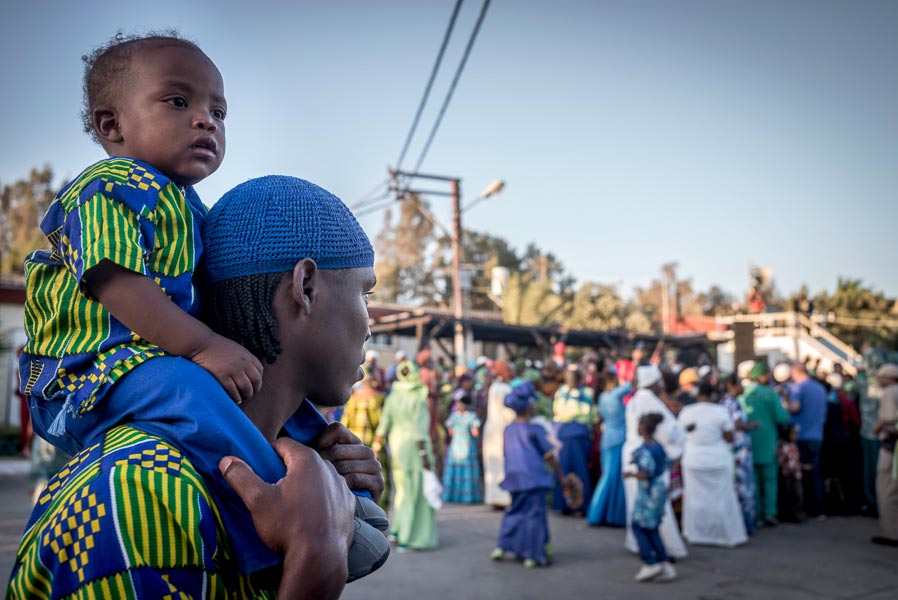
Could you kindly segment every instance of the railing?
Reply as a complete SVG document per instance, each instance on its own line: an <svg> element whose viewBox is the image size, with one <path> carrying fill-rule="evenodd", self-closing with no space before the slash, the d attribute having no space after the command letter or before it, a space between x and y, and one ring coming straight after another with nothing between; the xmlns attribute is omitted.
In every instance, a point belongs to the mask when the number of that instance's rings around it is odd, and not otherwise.
<svg viewBox="0 0 898 600"><path fill-rule="evenodd" d="M812 342L822 354L830 353L840 357L839 362L845 362L852 372L855 366L862 363L862 356L850 345L835 336L818 323L827 320L822 316L809 317L803 314L795 312L778 312L773 313L743 314L717 317L717 323L723 325L731 325L735 323L754 323L758 331L763 335L807 337L806 341Z"/></svg>

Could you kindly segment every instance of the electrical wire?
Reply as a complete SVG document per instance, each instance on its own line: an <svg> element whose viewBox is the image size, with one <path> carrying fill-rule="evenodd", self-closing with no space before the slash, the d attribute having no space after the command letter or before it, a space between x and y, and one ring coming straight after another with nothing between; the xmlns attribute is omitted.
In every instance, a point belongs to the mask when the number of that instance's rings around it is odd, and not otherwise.
<svg viewBox="0 0 898 600"><path fill-rule="evenodd" d="M381 210L393 203L401 202L403 198L395 198L391 196L391 191L388 190L379 197L372 201L371 204L355 214L357 219Z"/></svg>
<svg viewBox="0 0 898 600"><path fill-rule="evenodd" d="M382 188L390 182L390 178L387 178L378 184L362 196L354 203L349 208L354 211L359 209L379 198L376 198L377 193L381 192Z"/></svg>
<svg viewBox="0 0 898 600"><path fill-rule="evenodd" d="M435 79L439 69L447 46L456 22L463 0L457 0L446 30L437 56L416 113L396 164L396 171L400 170L404 159L418 125L424 108L428 99Z"/></svg>
<svg viewBox="0 0 898 600"><path fill-rule="evenodd" d="M463 71L489 6L491 0L484 0L484 3L466 47L461 61L459 65L436 120L425 145L416 163L413 173L417 174L426 156L438 130L453 95L458 82Z"/></svg>

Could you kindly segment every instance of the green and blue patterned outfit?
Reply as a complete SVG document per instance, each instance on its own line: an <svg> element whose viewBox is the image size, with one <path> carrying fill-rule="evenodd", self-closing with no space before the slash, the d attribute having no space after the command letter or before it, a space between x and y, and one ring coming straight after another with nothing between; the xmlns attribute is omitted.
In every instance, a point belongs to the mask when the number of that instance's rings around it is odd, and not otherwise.
<svg viewBox="0 0 898 600"><path fill-rule="evenodd" d="M6 595L11 599L95 599L220 598L275 597L279 577L273 571L249 577L237 574L234 549L224 529L219 513L203 480L190 461L171 444L127 426L114 428L76 456L52 478L38 499L19 548Z"/></svg>

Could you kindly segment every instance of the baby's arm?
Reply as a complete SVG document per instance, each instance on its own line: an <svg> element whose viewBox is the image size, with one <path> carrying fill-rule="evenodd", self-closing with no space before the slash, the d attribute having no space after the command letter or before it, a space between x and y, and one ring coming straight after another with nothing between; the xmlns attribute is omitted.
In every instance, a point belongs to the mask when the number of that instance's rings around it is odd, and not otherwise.
<svg viewBox="0 0 898 600"><path fill-rule="evenodd" d="M250 398L261 386L263 368L259 360L239 344L215 333L207 326L179 308L152 279L117 265L109 260L104 260L84 274L84 282L91 294L117 319L144 339L158 346L170 354L185 357L208 370L221 384L234 401L239 403Z"/></svg>

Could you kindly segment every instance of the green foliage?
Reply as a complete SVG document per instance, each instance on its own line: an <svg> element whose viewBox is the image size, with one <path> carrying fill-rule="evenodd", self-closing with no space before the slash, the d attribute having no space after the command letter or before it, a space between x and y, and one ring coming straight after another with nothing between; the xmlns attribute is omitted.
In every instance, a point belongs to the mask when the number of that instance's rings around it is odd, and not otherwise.
<svg viewBox="0 0 898 600"><path fill-rule="evenodd" d="M546 325L562 321L569 309L570 301L561 294L557 293L553 280L541 278L536 274L529 272L515 272L510 275L508 286L504 299L502 311L504 321L509 324L535 326Z"/></svg>
<svg viewBox="0 0 898 600"><path fill-rule="evenodd" d="M828 330L859 350L867 342L880 346L898 349L898 327L894 326L898 319L896 300L888 297L883 293L863 284L862 280L839 277L834 293L823 291L812 297L806 285L790 296L786 303L787 310L802 310L802 299L806 298L810 300L815 312L834 317L834 322L827 325Z"/></svg>
<svg viewBox="0 0 898 600"><path fill-rule="evenodd" d="M45 166L41 169L32 169L27 178L3 185L0 195L0 255L0 272L22 274L25 257L35 249L47 247L49 243L39 228L40 221L55 196L52 183L53 173L49 166Z"/></svg>
<svg viewBox="0 0 898 600"><path fill-rule="evenodd" d="M434 225L427 217L429 210L428 204L415 194L410 194L400 205L397 223L393 223L392 212L388 210L385 215L384 226L375 239L377 260L375 266L378 282L375 295L379 301L429 305L445 305L444 298L437 286L437 279L435 275L433 250L437 240L434 234Z"/></svg>

